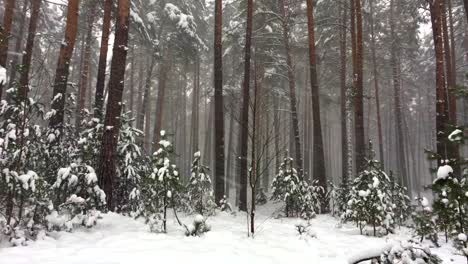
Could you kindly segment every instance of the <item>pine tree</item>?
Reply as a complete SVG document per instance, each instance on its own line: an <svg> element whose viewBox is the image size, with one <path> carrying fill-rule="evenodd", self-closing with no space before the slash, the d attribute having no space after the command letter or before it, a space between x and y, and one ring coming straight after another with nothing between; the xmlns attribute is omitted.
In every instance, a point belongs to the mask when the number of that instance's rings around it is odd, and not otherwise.
<svg viewBox="0 0 468 264"><path fill-rule="evenodd" d="M188 198L192 208L195 211L202 215L215 213L213 211L216 206L213 195L212 183L210 177L207 173L209 168L201 164L201 155L199 151L194 154L191 171L191 176L188 184L186 188L188 194Z"/></svg>
<svg viewBox="0 0 468 264"><path fill-rule="evenodd" d="M150 226L151 231L156 232L167 232L167 211L170 206L174 207L174 197L179 194L181 187L179 173L176 166L172 163L171 158L173 154L173 146L170 142L166 140L166 132L161 130L160 135L161 140L158 142L159 148L153 155L151 159L152 168L151 172L144 176L141 180L140 188L134 188L130 194L130 200L139 201L139 207L136 213L136 217L144 217L146 221Z"/></svg>
<svg viewBox="0 0 468 264"><path fill-rule="evenodd" d="M428 200L424 197L418 197L417 200L419 207L417 211L413 213L412 218L414 222L415 226L415 234L420 237L421 242L426 238L430 240L435 244L438 245L438 232L437 225L434 218L433 209L429 205Z"/></svg>
<svg viewBox="0 0 468 264"><path fill-rule="evenodd" d="M358 225L362 234L365 226L370 224L373 228L373 233L376 237L378 227L383 227L387 232L392 230L394 226L394 220L395 216L393 203L392 201L393 195L390 189L391 181L387 174L381 168L380 162L373 159L373 153L371 153L367 160L364 168L353 181L351 185L350 196L344 218L350 219Z"/></svg>

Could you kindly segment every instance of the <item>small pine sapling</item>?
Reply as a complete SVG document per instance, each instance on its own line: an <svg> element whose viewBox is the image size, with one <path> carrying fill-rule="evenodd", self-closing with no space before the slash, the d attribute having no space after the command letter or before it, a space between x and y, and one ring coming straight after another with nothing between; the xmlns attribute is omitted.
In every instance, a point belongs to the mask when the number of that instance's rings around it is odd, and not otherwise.
<svg viewBox="0 0 468 264"><path fill-rule="evenodd" d="M213 214L216 207L214 200L213 194L212 183L210 177L207 173L209 169L205 166L201 164L201 153L197 151L194 155L191 170L191 176L187 185L186 188L188 194L188 198L190 205L193 209L193 210L202 215L209 215Z"/></svg>
<svg viewBox="0 0 468 264"><path fill-rule="evenodd" d="M437 225L434 218L433 209L430 207L429 202L426 197L418 197L416 199L418 203L418 207L416 211L412 213L412 218L415 225L415 234L419 237L421 243L424 239L428 239L438 246L438 234Z"/></svg>

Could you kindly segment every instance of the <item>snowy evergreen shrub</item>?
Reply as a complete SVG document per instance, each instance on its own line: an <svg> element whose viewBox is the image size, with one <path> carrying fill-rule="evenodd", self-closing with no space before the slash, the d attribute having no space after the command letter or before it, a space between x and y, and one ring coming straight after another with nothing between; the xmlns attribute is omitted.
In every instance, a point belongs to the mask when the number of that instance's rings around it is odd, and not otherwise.
<svg viewBox="0 0 468 264"><path fill-rule="evenodd" d="M381 168L380 164L377 160L367 159L366 167L353 181L351 184L350 195L347 205L347 209L342 219L354 221L359 227L361 231L361 234L366 225L372 226L374 235L377 235L377 229L381 227L385 229L388 232L393 230L394 226L394 220L395 216L394 209L394 205L392 202L393 195L389 189L391 185L391 180Z"/></svg>
<svg viewBox="0 0 468 264"><path fill-rule="evenodd" d="M459 248L461 253L468 257L467 251L468 247L468 242L465 240L457 238L461 234L462 239L464 234L468 233L468 176L465 171L462 175L456 176L451 166L446 164L439 167L437 173L437 178L433 181L432 189L435 193L434 208L434 214L437 216L436 221L440 230L444 231L447 241L449 236L453 237L456 247Z"/></svg>
<svg viewBox="0 0 468 264"><path fill-rule="evenodd" d="M278 174L272 181L272 194L271 199L277 201L285 201L285 217L298 216L309 219L315 216L316 212L319 212L320 208L320 198L323 193L323 188L318 186L317 182L313 182L313 184L309 185L297 175L297 171L293 166L293 158L287 157L280 166Z"/></svg>
<svg viewBox="0 0 468 264"><path fill-rule="evenodd" d="M148 173L149 165L149 160L143 157L141 148L138 143L143 136L143 132L132 127L132 120L128 118L128 114L123 114L121 117L121 127L119 135L119 140L117 148L118 154L118 177L116 177L116 185L115 192L117 208L118 212L128 213L137 209L137 205L134 203L135 193L132 193L133 190L137 190L137 187L140 183L142 175Z"/></svg>
<svg viewBox="0 0 468 264"><path fill-rule="evenodd" d="M421 243L424 239L428 239L436 245L438 245L438 233L437 226L436 222L434 218L433 209L430 207L429 202L425 197L421 197L416 199L418 203L418 207L416 211L412 215L412 219L414 223L415 227L414 228L416 236L418 236Z"/></svg>
<svg viewBox="0 0 468 264"><path fill-rule="evenodd" d="M382 254L380 259L382 264L408 263L429 264L437 264L442 263L442 260L436 255L432 253L429 248L422 245L414 241L410 240L408 241L403 241L398 244L393 245L390 249L386 251Z"/></svg>
<svg viewBox="0 0 468 264"><path fill-rule="evenodd" d="M201 215L199 214L194 217L193 223L187 226L183 226L186 228L185 236L200 236L205 233L210 231L211 227L206 223L206 219Z"/></svg>
<svg viewBox="0 0 468 264"><path fill-rule="evenodd" d="M52 212L47 216L48 228L56 230L63 230L72 231L77 226L93 227L99 217L100 212L98 210L104 206L106 202L106 196L104 192L97 184L97 175L92 167L82 164L71 163L68 167L59 169L55 183L52 186L54 198L53 199L54 203L51 209Z"/></svg>
<svg viewBox="0 0 468 264"><path fill-rule="evenodd" d="M228 199L225 194L223 197L223 199L221 199L219 205L219 209L223 212L232 212L232 207L230 203L229 204Z"/></svg>
<svg viewBox="0 0 468 264"><path fill-rule="evenodd" d="M411 198L407 195L408 191L407 188L402 186L397 182L395 177L391 173L390 177L391 185L390 190L392 198L392 205L394 214L394 218L395 224L402 226L407 221L411 214Z"/></svg>
<svg viewBox="0 0 468 264"><path fill-rule="evenodd" d="M311 238L316 238L317 236L316 232L312 230L312 226L310 222L308 221L299 221L295 226L297 232L301 240L302 239L307 240Z"/></svg>
<svg viewBox="0 0 468 264"><path fill-rule="evenodd" d="M132 190L130 194L130 199L138 203L138 209L135 213L136 218L143 217L150 226L151 231L156 232L167 232L166 220L168 208L175 206L174 197L178 196L182 187L180 182L179 173L176 166L172 163L173 145L167 140L165 131L161 131L161 139L158 144L159 148L153 155L151 160L152 170L141 178L140 185Z"/></svg>
<svg viewBox="0 0 468 264"><path fill-rule="evenodd" d="M186 187L188 198L189 203L192 210L202 215L212 215L216 206L213 195L212 183L210 177L207 173L209 169L205 166L201 164L201 156L200 152L196 152L193 157L193 160L191 170L191 175L188 183Z"/></svg>
<svg viewBox="0 0 468 264"><path fill-rule="evenodd" d="M98 118L88 117L82 121L81 127L81 131L77 143L77 155L81 160L83 162L95 168L98 166L97 162L99 159L100 152L104 125Z"/></svg>

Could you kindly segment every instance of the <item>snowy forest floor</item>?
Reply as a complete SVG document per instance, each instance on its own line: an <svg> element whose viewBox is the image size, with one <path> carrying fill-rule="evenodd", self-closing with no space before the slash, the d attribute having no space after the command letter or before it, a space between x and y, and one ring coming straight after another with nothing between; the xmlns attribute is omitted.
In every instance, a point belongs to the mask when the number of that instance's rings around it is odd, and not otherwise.
<svg viewBox="0 0 468 264"><path fill-rule="evenodd" d="M387 242L411 238L411 231L405 228L398 229L397 233L381 238L359 235L359 230L351 224L340 226L338 220L330 216L321 215L311 221L311 229L316 233L316 238L300 239L295 227L298 219L290 218L274 219L272 216L279 206L271 205L261 206L257 212L257 232L254 239L247 237L246 215L239 213L235 215L221 213L208 219L212 230L201 237L185 237L183 228L178 225L174 217L168 219L168 234L149 233L149 227L141 221L136 221L131 218L112 213L105 214L94 229L78 229L72 233L63 232L53 233L42 240L31 242L25 247L0 248L0 264L114 264L159 263L233 263L238 264L289 263L346 264L349 258L363 251L381 247ZM449 244L430 249L443 259L444 263L466 263L464 258L454 254L455 250ZM180 217L185 224L191 223L193 216Z"/></svg>

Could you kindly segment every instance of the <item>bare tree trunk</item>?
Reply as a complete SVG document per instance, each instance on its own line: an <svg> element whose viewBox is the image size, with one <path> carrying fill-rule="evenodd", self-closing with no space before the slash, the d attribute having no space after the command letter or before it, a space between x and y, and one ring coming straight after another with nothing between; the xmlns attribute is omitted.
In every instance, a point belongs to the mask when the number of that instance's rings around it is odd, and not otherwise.
<svg viewBox="0 0 468 264"><path fill-rule="evenodd" d="M92 1L88 3L87 18L87 27L85 44L83 48L84 50L84 55L81 75L80 76L80 82L78 102L77 109L78 109L76 117L76 128L78 132L80 127L81 121L83 118L83 112L85 108L87 90L88 86L90 71L89 71L91 60L91 47L93 39L93 32L92 32L95 19L97 1L92 0Z"/></svg>
<svg viewBox="0 0 468 264"><path fill-rule="evenodd" d="M391 53L391 60L393 80L394 96L394 101L396 128L397 157L396 158L398 166L400 181L401 184L409 189L409 185L407 175L407 170L405 150L403 127L404 127L403 120L402 108L401 99L401 89L399 69L399 58L398 60L399 52L398 48L399 46L399 40L397 39L396 32L397 31L395 18L394 16L395 0L390 0L390 22L392 42Z"/></svg>
<svg viewBox="0 0 468 264"><path fill-rule="evenodd" d="M163 119L164 115L164 111L165 95L166 87L167 75L170 70L172 57L168 52L167 58L161 63L159 70L159 76L158 89L156 105L155 121L154 128L153 132L154 132L153 136L154 140L153 144L153 150L155 150L157 146L157 142L159 142L160 135L160 131L162 130Z"/></svg>
<svg viewBox="0 0 468 264"><path fill-rule="evenodd" d="M313 132L313 156L314 160L313 169L313 177L318 179L319 184L326 192L327 188L327 180L325 168L325 162L323 144L323 140L321 126L320 107L319 88L317 75L316 62L315 40L313 6L313 0L307 0L308 30L309 58L310 76L312 99L314 131ZM321 206L322 212L328 212L328 205L324 202Z"/></svg>
<svg viewBox="0 0 468 264"><path fill-rule="evenodd" d="M347 101L348 101L346 80L347 70L347 65L346 43L347 45L346 36L346 28L345 26L347 18L347 5L343 2L342 11L342 15L340 20L341 24L340 31L340 62L341 66L340 71L340 99L341 127L341 141L342 151L341 155L342 161L342 184L345 191L348 187L349 178L348 171L349 173L348 162L348 154L347 129Z"/></svg>
<svg viewBox="0 0 468 264"><path fill-rule="evenodd" d="M49 122L49 127L53 129L59 129L63 126L66 95L66 91L68 83L70 60L74 49L78 27L79 0L69 0L68 4L67 19L65 33L65 38L61 46L56 70L52 100L52 111L54 112Z"/></svg>
<svg viewBox="0 0 468 264"><path fill-rule="evenodd" d="M361 0L354 0L354 11L356 26L356 40L355 61L354 90L355 98L354 96L355 124L355 145L356 161L357 171L359 172L363 170L365 165L365 150L366 142L365 144L364 122L363 99L363 38L362 19L362 15Z"/></svg>
<svg viewBox="0 0 468 264"><path fill-rule="evenodd" d="M0 66L6 69L7 67L7 58L9 43L10 36L14 13L15 5L15 0L5 0L4 5L4 14L3 25L0 29ZM7 83L0 83L0 101L2 98L3 86Z"/></svg>
<svg viewBox="0 0 468 264"><path fill-rule="evenodd" d="M147 69L145 85L144 93L143 98L143 102L141 106L141 112L144 116L144 118L140 119L141 124L137 124L137 128L143 131L143 125L144 127L144 147L149 153L151 150L151 137L150 133L151 125L151 106L150 102L151 98L151 81L153 69L155 65L156 60L153 55L150 59L150 64Z"/></svg>
<svg viewBox="0 0 468 264"><path fill-rule="evenodd" d="M20 100L24 100L28 97L29 87L29 75L31 64L33 52L35 38L36 32L39 16L40 8L42 0L32 1L31 10L31 15L28 29L28 33L25 51L24 50L22 61L22 69L20 79L19 88L20 86L19 92L19 96Z"/></svg>
<svg viewBox="0 0 468 264"><path fill-rule="evenodd" d="M121 102L123 94L127 50L129 23L130 0L118 0L118 12L115 33L115 40L113 50L113 56L111 64L111 73L109 81L109 88L110 90L105 119L105 127L110 129L104 129L104 133L101 150L99 174L99 182L106 194L107 206L110 210L114 210L113 189L114 178L116 174L116 167L117 145L120 126L120 116L122 108Z"/></svg>
<svg viewBox="0 0 468 264"><path fill-rule="evenodd" d="M290 44L290 33L288 21L289 21L287 11L285 10L289 10L289 6L285 6L285 0L280 0L280 5L281 15L283 19L282 27L283 29L283 44L285 48L286 54L287 67L289 86L290 107L291 111L292 129L293 131L292 136L294 137L295 149L295 159L298 171L302 178L303 175L303 166L302 151L300 139L299 126L299 122L297 110L296 89L296 83L294 73L294 65L291 53Z"/></svg>
<svg viewBox="0 0 468 264"><path fill-rule="evenodd" d="M240 112L241 116L240 125L240 135L239 144L240 148L239 159L239 164L240 186L239 209L242 211L247 211L247 192L248 170L248 165L247 156L248 150L249 116L250 94L250 76L252 35L253 19L253 0L248 0L247 3L246 39L245 46L244 71L244 76L242 92L242 107Z"/></svg>
<svg viewBox="0 0 468 264"><path fill-rule="evenodd" d="M18 35L16 39L14 51L17 55L18 54L22 51L23 37L24 33L27 14L27 12L30 0L24 0L22 10L20 14L19 29ZM17 67L18 65L19 60L18 56L14 56L12 59L11 68L10 73L11 71L9 83L11 87L13 83L15 80L16 82L16 75L18 71ZM31 16L33 11L33 9L31 6Z"/></svg>
<svg viewBox="0 0 468 264"><path fill-rule="evenodd" d="M199 114L200 92L199 82L200 68L200 58L197 53L194 65L194 78L192 98L192 109L191 132L191 148L193 153L199 151Z"/></svg>
<svg viewBox="0 0 468 264"><path fill-rule="evenodd" d="M97 80L96 84L95 99L95 111L94 113L97 118L102 118L103 116L104 93L106 73L107 61L108 46L112 12L113 0L105 0L104 5L104 14L103 19L100 52L98 66Z"/></svg>
<svg viewBox="0 0 468 264"><path fill-rule="evenodd" d="M441 160L447 158L447 151L445 143L445 127L448 117L448 111L446 103L447 98L446 95L445 79L444 64L444 58L442 30L442 11L441 0L435 0L429 4L434 43L435 56L436 62L436 126L437 148L437 152L441 158L438 162L438 165L442 165Z"/></svg>
<svg viewBox="0 0 468 264"><path fill-rule="evenodd" d="M379 158L383 169L384 167L384 155L383 140L382 127L380 109L379 85L378 76L379 75L377 67L376 48L376 41L374 29L374 8L373 1L370 1L370 21L371 35L372 53L373 71L375 98L376 107L377 121L378 142L379 152Z"/></svg>
<svg viewBox="0 0 468 264"><path fill-rule="evenodd" d="M134 103L135 97L135 83L134 81L136 64L135 66L135 45L132 45L131 54L131 61L130 80L130 87L129 102L130 118L132 118L134 117L135 105L135 101Z"/></svg>

